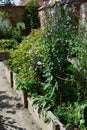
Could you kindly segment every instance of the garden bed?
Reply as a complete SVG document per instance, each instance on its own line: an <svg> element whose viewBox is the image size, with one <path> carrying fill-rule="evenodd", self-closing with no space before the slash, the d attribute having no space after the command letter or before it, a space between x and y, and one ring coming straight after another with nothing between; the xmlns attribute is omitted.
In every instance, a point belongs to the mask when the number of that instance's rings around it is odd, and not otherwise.
<svg viewBox="0 0 87 130"><path fill-rule="evenodd" d="M0 61L6 60L10 58L9 52L0 52Z"/></svg>
<svg viewBox="0 0 87 130"><path fill-rule="evenodd" d="M31 98L27 97L26 93L24 91L20 90L16 90L15 78L16 74L10 70L5 66L5 76L7 79L10 85L10 87L13 81L13 86L12 87L14 90L15 91L16 91L18 95L21 99L23 105L26 109L28 106L28 109L31 113L36 122L42 129L43 130L65 130L65 128L64 128L62 123L58 120L59 119L55 117L57 116L53 116L55 115L50 111L49 110L46 114L46 118L42 116L39 112L39 108L34 108L34 106L32 104L33 102ZM45 123L45 119L48 118L50 119L50 122Z"/></svg>
<svg viewBox="0 0 87 130"><path fill-rule="evenodd" d="M33 108L35 107L31 104L33 103L32 99L28 97L28 109L31 113L33 117L37 123L42 129L43 130L66 130L63 126L63 124L59 121L57 117L55 116L54 115L51 111L49 111L46 113L46 117L44 117L40 114L39 113L39 108L35 109L37 108ZM45 121L47 118L48 122L46 124Z"/></svg>

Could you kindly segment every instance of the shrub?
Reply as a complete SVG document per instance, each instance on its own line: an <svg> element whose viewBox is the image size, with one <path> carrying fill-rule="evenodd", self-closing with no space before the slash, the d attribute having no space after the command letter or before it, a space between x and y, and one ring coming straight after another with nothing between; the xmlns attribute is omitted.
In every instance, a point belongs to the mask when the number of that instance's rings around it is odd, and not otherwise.
<svg viewBox="0 0 87 130"><path fill-rule="evenodd" d="M19 43L21 43L25 36L22 36L21 34L21 30L15 29L17 28L13 28L10 30L9 31L7 35L7 38L10 39L14 39Z"/></svg>
<svg viewBox="0 0 87 130"><path fill-rule="evenodd" d="M17 40L11 39L4 39L0 40L0 47L3 51L4 50L16 49L18 44L16 41Z"/></svg>
<svg viewBox="0 0 87 130"><path fill-rule="evenodd" d="M57 110L56 108L54 112L57 117L61 119L60 120L67 126L65 126L67 129L68 130L74 129L75 126L76 128L82 130L86 130L86 126L85 128L87 121L86 123L84 116L85 118L84 114L86 114L85 111L86 107L87 109L87 105L86 101L82 103L76 102L72 103L74 104L66 103L68 104L64 103L60 106L58 106Z"/></svg>
<svg viewBox="0 0 87 130"><path fill-rule="evenodd" d="M42 61L43 55L43 51L44 53L46 49L47 48L43 49L42 41L43 31L40 30L36 31L38 30L33 30L30 35L25 38L19 46L18 49L15 50L11 52L11 56L12 60L11 59L8 61L8 65L9 64L11 69L12 69L17 73L17 77L16 82L18 86L18 89L21 89L27 91L37 91L37 89L36 88L38 83L37 82L36 71L37 73L37 65L38 67L37 63Z"/></svg>

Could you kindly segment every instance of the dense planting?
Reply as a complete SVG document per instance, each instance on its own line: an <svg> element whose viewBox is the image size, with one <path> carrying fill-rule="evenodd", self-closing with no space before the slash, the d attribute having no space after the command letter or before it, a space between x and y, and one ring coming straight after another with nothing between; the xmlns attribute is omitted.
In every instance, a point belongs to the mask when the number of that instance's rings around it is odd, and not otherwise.
<svg viewBox="0 0 87 130"><path fill-rule="evenodd" d="M74 8L73 9L73 13L70 17L70 13L68 9L68 3L63 3L59 2L54 5L53 12L52 14L52 10L49 10L49 12L47 7L45 10L47 19L46 20L46 29L44 30L32 30L31 34L24 39L17 49L11 52L11 59L7 61L10 67L10 68L14 70L17 74L16 80L17 88L17 89L21 89L27 92L28 96L29 96L33 97L34 101L34 105L39 106L42 113L42 115L45 111L50 110L57 116L58 116L67 128L69 130L74 129L75 126L81 130L86 130L86 122L84 109L87 113L86 107L87 109L87 102L86 104L87 96L86 88L87 76L87 59L86 61L87 48L85 35L79 30L77 25L73 19L72 19L75 13L76 15ZM85 29L82 30L85 32ZM61 11L62 8L62 13Z"/></svg>
<svg viewBox="0 0 87 130"><path fill-rule="evenodd" d="M1 40L0 41L0 50L6 50L4 51L12 49L16 49L18 44L16 40L12 39L3 39Z"/></svg>
<svg viewBox="0 0 87 130"><path fill-rule="evenodd" d="M37 83L37 79L36 75L38 64L38 62L42 61L43 55L45 52L46 48L43 48L42 39L43 34L44 32L40 30L34 30L36 31L31 31L33 32L22 41L22 44L20 44L17 50L11 52L11 54L12 60L7 61L7 62L12 65L10 67L18 74L17 77L17 81L18 89L22 89L26 91L29 89L30 91L30 86L32 90L33 88L34 87L38 85L36 85ZM36 91L38 90L34 88Z"/></svg>

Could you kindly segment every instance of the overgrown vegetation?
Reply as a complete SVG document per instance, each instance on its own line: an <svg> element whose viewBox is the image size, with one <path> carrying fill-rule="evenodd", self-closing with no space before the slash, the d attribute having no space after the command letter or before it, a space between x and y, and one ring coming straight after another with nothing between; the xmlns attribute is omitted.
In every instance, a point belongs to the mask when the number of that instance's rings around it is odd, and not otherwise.
<svg viewBox="0 0 87 130"><path fill-rule="evenodd" d="M16 49L18 45L17 41L13 39L3 39L1 40L0 41L0 50L6 50L4 51L12 49Z"/></svg>
<svg viewBox="0 0 87 130"><path fill-rule="evenodd" d="M74 129L75 126L81 130L86 130L87 125L87 121L85 113L87 112L87 94L86 90L87 90L86 86L87 78L87 59L86 61L87 48L85 31L84 27L83 29L84 34L78 28L78 23L77 25L75 20L74 22L73 16L77 17L74 9L73 7L72 15L70 15L68 3L64 3L58 2L59 3L55 3L54 7L49 9L45 8L46 18L46 28L44 31L40 30L33 30L29 36L25 38L17 49L11 52L11 59L7 61L9 66L17 73L16 81L17 85L17 89L21 89L27 92L28 96L29 96L33 97L34 105L40 107L40 112L44 113L44 111L46 111L50 110L60 119L67 129L68 130ZM53 9L53 14L52 12Z"/></svg>

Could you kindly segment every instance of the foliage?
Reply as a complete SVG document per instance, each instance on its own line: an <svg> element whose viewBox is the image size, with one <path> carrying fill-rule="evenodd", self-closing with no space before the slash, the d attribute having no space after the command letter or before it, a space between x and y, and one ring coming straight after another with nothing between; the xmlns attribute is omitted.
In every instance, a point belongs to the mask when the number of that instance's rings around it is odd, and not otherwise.
<svg viewBox="0 0 87 130"><path fill-rule="evenodd" d="M27 1L28 2L24 5L28 7L31 6L38 6L38 0L31 0Z"/></svg>
<svg viewBox="0 0 87 130"><path fill-rule="evenodd" d="M0 40L0 47L3 51L4 50L16 49L18 44L14 39L4 39Z"/></svg>
<svg viewBox="0 0 87 130"><path fill-rule="evenodd" d="M85 127L87 122L85 122L84 116L85 112L84 114L85 109L87 106L87 105L86 101L82 103L76 102L72 103L72 104L68 102L69 103L64 103L60 106L57 107L59 108L56 108L54 112L57 117L60 118L63 123L67 125L65 126L69 129L67 130L72 129L73 129L75 125L78 129L79 128L82 130L86 130L86 128Z"/></svg>
<svg viewBox="0 0 87 130"><path fill-rule="evenodd" d="M78 98L77 94L76 96L77 83L72 81L76 80L73 74L73 65L68 61L67 57L71 56L73 55L69 52L73 52L72 51L70 47L70 43L72 43L72 46L75 47L74 39L75 39L77 31L76 28L74 28L71 22L72 22L72 20L70 16L68 16L68 10L64 8L65 14L63 14L63 18L61 13L61 11L59 16L58 14L59 10L57 9L57 5L55 5L54 8L54 14L50 14L51 10L46 9L46 15L47 19L46 23L47 29L46 36L44 37L45 45L49 47L48 53L44 58L44 63L45 65L43 71L43 76L45 80L45 81L41 83L43 90L43 94L39 99L37 95L38 102L37 100L37 102L42 108L43 109L47 107L47 111L49 109L53 110L55 107L55 106L60 104L64 101L76 101ZM45 106L43 107L44 102L45 102ZM72 98L71 95L70 92L72 92ZM74 51L73 53L75 53Z"/></svg>
<svg viewBox="0 0 87 130"><path fill-rule="evenodd" d="M22 36L21 34L21 30L20 30L16 28L11 28L13 29L10 29L7 35L8 40L9 39L13 38L11 39L15 39L18 43L22 43L21 42L24 38L26 36Z"/></svg>
<svg viewBox="0 0 87 130"><path fill-rule="evenodd" d="M18 49L15 49L17 50L11 52L11 56L12 60L10 59L8 62L9 65L11 65L10 68L12 68L17 74L17 80L16 80L18 87L18 89L21 89L26 91L26 90L30 91L34 92L32 91L38 91L36 90L37 84L36 71L37 67L37 63L42 59L42 55L40 55L40 51L42 54L44 50L43 50L41 42L42 42L41 38L43 34L43 30L41 33L41 30L35 31L36 30L32 31L30 35L25 38L22 42L23 43L19 45Z"/></svg>
<svg viewBox="0 0 87 130"><path fill-rule="evenodd" d="M18 22L17 24L17 28L18 30L23 29L25 29L25 23L23 22Z"/></svg>
<svg viewBox="0 0 87 130"><path fill-rule="evenodd" d="M87 95L86 91L84 94L84 90L86 90L86 83L87 69L87 61L85 55L86 57L87 52L86 41L83 37L82 33L78 33L77 28L78 28L76 24L69 15L67 4L61 5L61 8L64 10L63 15L60 11L57 4L55 4L54 9L54 14L50 13L53 10L48 10L48 8L46 8L46 18L47 16L46 23L47 31L44 40L45 46L49 47L47 55L44 58L44 63L43 76L45 80L41 84L42 89L43 93L40 95L35 96L34 103L40 107L43 112L49 110L49 109L53 111L58 105L58 111L61 110L62 112L62 116L60 116L60 119L64 116L66 122L63 122L67 125L65 126L71 127L74 125L80 126L79 125L78 123L80 123L81 130L85 129L84 121L84 117L79 113L80 118L78 117L78 109L81 104L77 102L81 102L87 99ZM68 111L62 111L62 105L63 101L65 103L70 103L66 106L63 106L66 108L71 110ZM69 113L74 109L74 107L78 107L76 108L74 114ZM82 103L83 107L84 103ZM81 107L81 110L79 110L80 112L82 109ZM76 10L72 11L75 12L75 11ZM60 15L57 14L60 13ZM84 112L84 107L83 110Z"/></svg>
<svg viewBox="0 0 87 130"><path fill-rule="evenodd" d="M38 4L38 0L29 0L25 5L25 17L26 21L24 22L26 22L26 26L28 27L25 27L30 29L27 29L31 31L33 29L39 28L40 27L40 23L38 15L38 11L39 5ZM27 24L28 22L28 26Z"/></svg>

